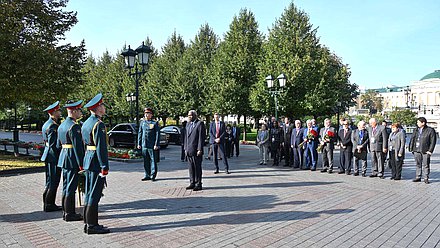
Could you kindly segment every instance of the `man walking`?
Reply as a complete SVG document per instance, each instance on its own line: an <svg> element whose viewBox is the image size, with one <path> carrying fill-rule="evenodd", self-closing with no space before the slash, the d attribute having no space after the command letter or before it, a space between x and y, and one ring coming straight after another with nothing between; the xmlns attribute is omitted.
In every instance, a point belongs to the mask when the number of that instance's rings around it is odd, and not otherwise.
<svg viewBox="0 0 440 248"><path fill-rule="evenodd" d="M150 108L144 108L144 118L140 124L138 133L137 148L142 149L142 153L144 164L145 174L141 181L146 181L148 180L155 181L157 173L157 163L156 158L154 155L159 149L160 145L159 143L160 133L160 129L158 123L152 119L153 115L153 110Z"/></svg>
<svg viewBox="0 0 440 248"><path fill-rule="evenodd" d="M420 182L422 177L422 170L425 177L424 182L429 185L430 163L430 159L435 147L437 138L436 135L435 130L427 125L427 121L425 117L419 117L417 120L417 124L418 128L414 130L410 142L409 146L409 150L413 153L416 163L416 177L412 182Z"/></svg>
<svg viewBox="0 0 440 248"><path fill-rule="evenodd" d="M214 174L219 174L218 159L218 153L220 152L223 159L223 162L226 174L230 174L229 169L227 157L225 154L225 146L224 148L226 130L224 122L220 121L218 113L214 113L214 121L210 123L209 136L210 134L210 141L212 148L214 158L213 161L214 161L215 169Z"/></svg>
<svg viewBox="0 0 440 248"><path fill-rule="evenodd" d="M48 212L57 211L63 209L55 204L56 195L60 180L61 174L61 169L57 166L59 157L60 150L58 146L57 147L58 141L57 132L59 124L58 124L61 113L59 109L59 100L46 108L43 110L49 114L49 118L44 124L42 128L42 133L43 139L45 146L44 151L41 157L41 161L45 161L45 174L46 178L45 189L43 193L43 211Z"/></svg>
<svg viewBox="0 0 440 248"><path fill-rule="evenodd" d="M194 110L190 110L188 113L188 121L186 129L186 135L184 148L188 161L189 165L189 169L190 185L185 189L189 190L198 191L202 190L202 164L204 141L205 143L206 129L204 123L197 118L197 112Z"/></svg>

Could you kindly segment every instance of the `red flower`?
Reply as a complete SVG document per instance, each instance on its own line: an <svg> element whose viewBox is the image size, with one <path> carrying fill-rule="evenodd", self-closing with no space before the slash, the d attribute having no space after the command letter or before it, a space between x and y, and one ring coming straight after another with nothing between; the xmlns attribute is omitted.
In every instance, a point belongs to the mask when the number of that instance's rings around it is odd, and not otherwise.
<svg viewBox="0 0 440 248"><path fill-rule="evenodd" d="M328 137L334 137L335 135L335 133L331 131L328 131L327 133Z"/></svg>
<svg viewBox="0 0 440 248"><path fill-rule="evenodd" d="M318 135L318 133L314 130L313 129L309 132L314 136L317 137Z"/></svg>

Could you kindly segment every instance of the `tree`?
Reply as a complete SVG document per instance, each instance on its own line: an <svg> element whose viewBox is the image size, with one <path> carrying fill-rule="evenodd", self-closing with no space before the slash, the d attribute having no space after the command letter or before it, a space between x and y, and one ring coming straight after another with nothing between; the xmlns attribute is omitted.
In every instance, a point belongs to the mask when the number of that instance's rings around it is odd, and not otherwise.
<svg viewBox="0 0 440 248"><path fill-rule="evenodd" d="M244 126L246 130L246 116L255 116L255 111L251 108L250 101L250 90L253 84L258 81L258 64L261 59L261 52L263 41L263 36L258 29L258 24L253 13L245 9L241 9L238 16L234 16L232 23L230 25L229 30L225 35L224 40L220 45L213 62L212 82L213 84L209 98L211 101L211 109L223 114L237 114L239 118L243 115L245 120Z"/></svg>
<svg viewBox="0 0 440 248"><path fill-rule="evenodd" d="M33 108L46 106L56 100L65 99L68 92L76 88L81 82L81 69L85 56L84 41L78 47L70 44L60 45L59 42L64 39L64 33L70 29L77 22L76 13L63 11L68 1L62 0L29 1L23 0L8 0L0 2L0 60L0 89L3 99L0 103L0 107L6 107L12 103L21 103L32 104Z"/></svg>
<svg viewBox="0 0 440 248"><path fill-rule="evenodd" d="M362 108L364 108L369 109L370 113L370 115L382 111L383 108L382 99L375 90L369 89L362 95L361 96L361 104Z"/></svg>
<svg viewBox="0 0 440 248"><path fill-rule="evenodd" d="M415 126L417 119L417 113L414 112L410 109L406 109L402 110L395 110L389 113L389 117L393 123L395 123L399 122L401 125L406 126Z"/></svg>
<svg viewBox="0 0 440 248"><path fill-rule="evenodd" d="M217 50L219 42L217 36L207 24L201 26L198 33L185 52L177 72L177 85L180 97L181 114L185 114L189 109L196 109L199 115L205 115L210 114L211 110L209 103L213 83L211 80L210 76L212 69L212 63L213 57Z"/></svg>

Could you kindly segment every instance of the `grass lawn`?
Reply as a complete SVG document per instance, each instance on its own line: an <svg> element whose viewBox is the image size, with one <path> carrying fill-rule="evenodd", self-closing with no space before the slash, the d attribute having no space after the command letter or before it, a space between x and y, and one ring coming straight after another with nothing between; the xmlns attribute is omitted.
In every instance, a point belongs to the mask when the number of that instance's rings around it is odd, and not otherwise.
<svg viewBox="0 0 440 248"><path fill-rule="evenodd" d="M24 156L18 157L16 157L13 155L6 154L0 153L0 171L14 169L20 168L24 168L37 167L44 166L44 162L39 161L37 158Z"/></svg>

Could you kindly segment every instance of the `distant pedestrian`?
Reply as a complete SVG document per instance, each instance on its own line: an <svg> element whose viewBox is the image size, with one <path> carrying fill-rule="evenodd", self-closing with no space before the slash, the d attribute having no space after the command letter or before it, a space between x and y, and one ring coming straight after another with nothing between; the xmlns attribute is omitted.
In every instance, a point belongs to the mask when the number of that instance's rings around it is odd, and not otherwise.
<svg viewBox="0 0 440 248"><path fill-rule="evenodd" d="M391 126L392 131L390 134L388 143L389 159L392 175L390 179L393 180L400 180L401 178L402 166L405 154L405 136L403 132L399 130L399 124L395 123Z"/></svg>
<svg viewBox="0 0 440 248"><path fill-rule="evenodd" d="M430 160L436 144L437 138L435 130L427 125L427 121L425 117L419 117L417 120L417 124L418 128L415 129L412 135L409 146L409 151L413 153L416 163L416 177L412 182L420 182L422 177L422 169L424 176L424 182L429 185L430 164Z"/></svg>
<svg viewBox="0 0 440 248"><path fill-rule="evenodd" d="M265 165L267 164L268 156L268 150L270 141L269 138L269 132L267 129L267 125L262 123L261 130L258 131L257 136L257 146L259 147L260 161L259 165Z"/></svg>

